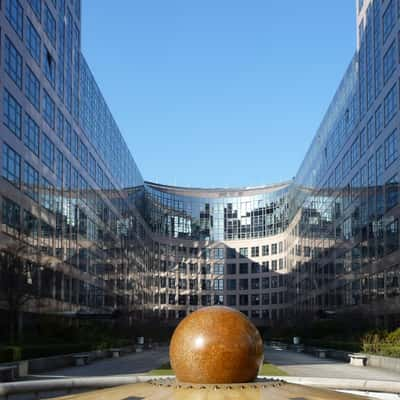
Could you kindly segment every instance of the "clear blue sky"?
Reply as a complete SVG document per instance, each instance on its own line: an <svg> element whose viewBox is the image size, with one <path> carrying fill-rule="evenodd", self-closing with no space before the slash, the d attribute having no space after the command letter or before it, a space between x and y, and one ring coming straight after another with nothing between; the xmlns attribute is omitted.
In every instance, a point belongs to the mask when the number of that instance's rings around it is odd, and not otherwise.
<svg viewBox="0 0 400 400"><path fill-rule="evenodd" d="M82 43L83 51L111 110L145 179L167 184L208 187L262 185L294 177L355 49L356 34L355 21L355 0L337 0L333 1L309 0L300 1L243 0L83 0Z"/></svg>

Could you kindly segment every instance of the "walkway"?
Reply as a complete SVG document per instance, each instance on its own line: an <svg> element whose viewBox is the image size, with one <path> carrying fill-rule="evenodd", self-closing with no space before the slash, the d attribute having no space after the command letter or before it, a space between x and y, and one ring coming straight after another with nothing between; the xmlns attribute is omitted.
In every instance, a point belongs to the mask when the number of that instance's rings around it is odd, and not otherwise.
<svg viewBox="0 0 400 400"><path fill-rule="evenodd" d="M48 378L77 377L104 376L133 374L144 373L158 367L162 364L168 361L168 347L161 347L156 350L145 351L140 353L132 353L128 355L117 358L109 358L97 361L84 366L59 369L49 372L36 375L34 376L41 379Z"/></svg>
<svg viewBox="0 0 400 400"><path fill-rule="evenodd" d="M328 359L321 359L303 353L299 353L282 349L278 346L266 346L265 355L265 360L277 366L292 376L310 377L333 378L363 379L382 380L400 380L400 374L391 371L369 367L356 367L346 363Z"/></svg>

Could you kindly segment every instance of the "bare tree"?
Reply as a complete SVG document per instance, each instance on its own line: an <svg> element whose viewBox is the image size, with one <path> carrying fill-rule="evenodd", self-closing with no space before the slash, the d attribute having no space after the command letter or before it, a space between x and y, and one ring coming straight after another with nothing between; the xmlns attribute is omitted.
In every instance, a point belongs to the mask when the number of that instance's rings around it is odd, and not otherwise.
<svg viewBox="0 0 400 400"><path fill-rule="evenodd" d="M35 287L33 274L36 267L27 256L29 249L24 243L19 242L8 246L0 250L0 301L4 302L9 316L9 336L12 343L21 338L22 330L22 313L25 306L29 301L37 297L38 292Z"/></svg>

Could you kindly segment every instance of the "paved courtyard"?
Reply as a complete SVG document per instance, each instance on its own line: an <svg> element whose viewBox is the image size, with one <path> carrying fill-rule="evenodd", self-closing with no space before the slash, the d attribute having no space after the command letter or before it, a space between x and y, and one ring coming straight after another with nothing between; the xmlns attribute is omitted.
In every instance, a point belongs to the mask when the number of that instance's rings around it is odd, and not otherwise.
<svg viewBox="0 0 400 400"><path fill-rule="evenodd" d="M41 379L46 378L79 377L102 376L123 375L144 373L150 370L158 367L162 364L168 361L168 347L161 347L156 350L146 351L139 353L132 353L128 355L117 358L109 358L97 361L84 366L76 367L70 367L42 373L35 376Z"/></svg>
<svg viewBox="0 0 400 400"><path fill-rule="evenodd" d="M269 362L277 366L292 376L310 377L333 378L363 379L380 380L400 380L400 374L395 372L376 368L366 367L356 367L346 363L329 359L320 359L316 357L301 353L297 353L293 351L288 351L283 349L278 346L266 346L265 359Z"/></svg>
<svg viewBox="0 0 400 400"><path fill-rule="evenodd" d="M316 357L301 353L285 350L277 346L266 346L265 351L265 359L269 362L277 366L292 376L331 378L368 379L379 380L400 380L400 374L386 370L368 367L356 367L343 362L327 359L320 359ZM37 375L36 378L55 377L53 378L71 377L108 376L117 375L140 374L155 368L168 361L168 347L162 347L156 350L147 351L140 353L134 353L118 358L110 358L97 361L85 366L60 369Z"/></svg>

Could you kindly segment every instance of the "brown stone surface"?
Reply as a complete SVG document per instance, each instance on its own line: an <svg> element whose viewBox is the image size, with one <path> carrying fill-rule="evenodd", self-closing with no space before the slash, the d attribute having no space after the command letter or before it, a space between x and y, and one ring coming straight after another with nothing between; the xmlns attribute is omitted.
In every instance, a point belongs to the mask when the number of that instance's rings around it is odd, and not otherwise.
<svg viewBox="0 0 400 400"><path fill-rule="evenodd" d="M171 365L175 372L178 380L182 382L199 383L227 383L250 382L256 379L261 364L263 360L264 349L262 339L256 327L240 312L227 307L215 306L200 309L186 317L176 328L170 343L170 357Z"/></svg>
<svg viewBox="0 0 400 400"><path fill-rule="evenodd" d="M148 383L140 383L138 384L127 385L109 389L104 389L76 395L72 395L60 398L57 400L240 400L349 400L368 400L368 398L336 392L334 391L289 384L277 385L268 385L265 387L255 387L251 384L245 384L242 386L232 388L224 387L216 387L213 385L206 385L201 388L190 388L158 387Z"/></svg>

